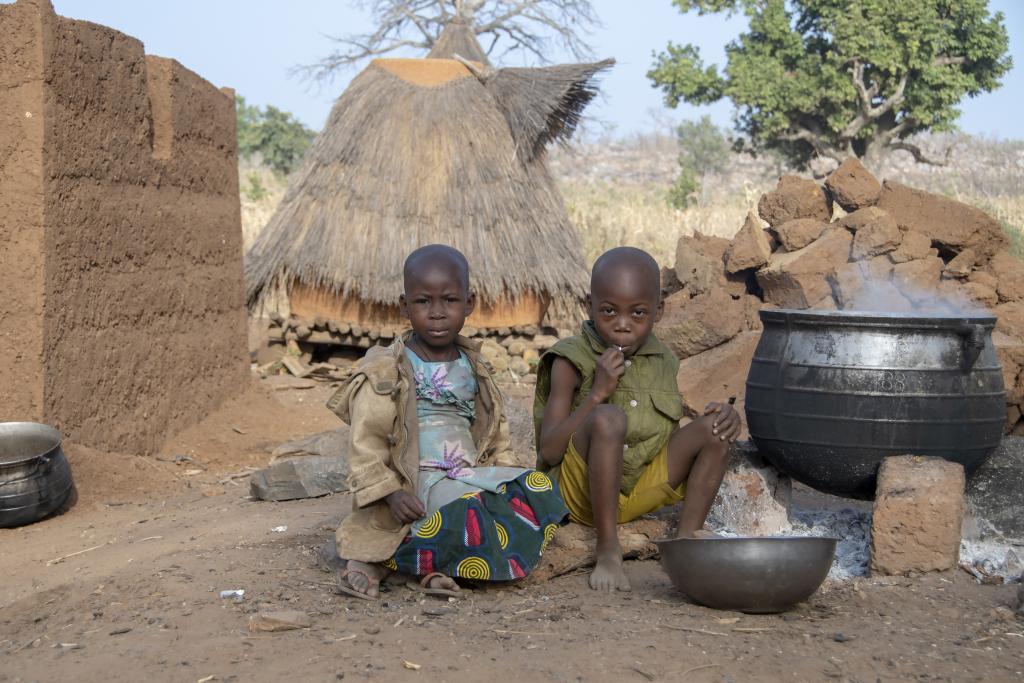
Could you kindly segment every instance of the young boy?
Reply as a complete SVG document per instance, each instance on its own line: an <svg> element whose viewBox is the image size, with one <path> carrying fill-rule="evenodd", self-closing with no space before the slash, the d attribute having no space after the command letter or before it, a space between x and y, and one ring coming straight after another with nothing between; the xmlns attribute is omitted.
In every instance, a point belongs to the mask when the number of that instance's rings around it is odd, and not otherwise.
<svg viewBox="0 0 1024 683"><path fill-rule="evenodd" d="M726 403L709 403L703 416L681 428L677 426L683 412L676 382L679 361L651 332L662 313L659 266L648 253L623 246L606 252L594 263L588 300L591 316L578 336L562 340L541 357L534 404L539 469L556 477L573 521L597 527L596 565L589 580L591 588L600 590L631 589L623 568L616 526L666 505L683 501L676 534L681 537L704 535L703 524L722 480L728 459L728 444L738 437L742 425L738 414Z"/></svg>

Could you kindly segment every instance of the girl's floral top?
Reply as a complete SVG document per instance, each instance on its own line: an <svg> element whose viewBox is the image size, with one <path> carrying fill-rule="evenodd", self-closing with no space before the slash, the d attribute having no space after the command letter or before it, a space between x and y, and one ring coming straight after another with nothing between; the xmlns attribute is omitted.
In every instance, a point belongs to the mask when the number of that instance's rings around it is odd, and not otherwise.
<svg viewBox="0 0 1024 683"><path fill-rule="evenodd" d="M468 362L461 354L459 359L451 363L444 362L436 363L420 361L420 367L414 371L417 398L427 400L434 404L454 406L458 414L467 418L471 421L475 418L474 398L476 389L476 382ZM449 378L449 366L454 364L452 379ZM466 399L466 384L472 385ZM456 382L460 384L460 394L456 394ZM468 372L468 383L464 376Z"/></svg>
<svg viewBox="0 0 1024 683"><path fill-rule="evenodd" d="M456 361L430 362L422 360L407 346L405 352L413 368L419 426L419 443L420 465L418 494L427 509L427 516L443 505L463 495L481 490L496 491L502 483L513 480L522 473L523 469L503 467L475 467L478 455L470 429L475 413L474 399L477 391L477 383L471 363L463 353Z"/></svg>

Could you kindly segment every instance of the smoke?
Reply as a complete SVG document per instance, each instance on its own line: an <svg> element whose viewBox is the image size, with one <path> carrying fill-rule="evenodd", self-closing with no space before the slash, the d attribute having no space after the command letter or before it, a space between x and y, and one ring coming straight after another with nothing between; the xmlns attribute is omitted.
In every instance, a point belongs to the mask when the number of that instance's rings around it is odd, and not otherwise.
<svg viewBox="0 0 1024 683"><path fill-rule="evenodd" d="M958 280L945 277L946 263L935 248L929 256L908 262L894 263L887 256L881 255L868 259L862 258L836 267L829 277L833 298L839 308L846 311L854 310L860 312L928 316L971 317L992 315L968 294L968 289L977 290L979 285L965 284Z"/></svg>
<svg viewBox="0 0 1024 683"><path fill-rule="evenodd" d="M901 288L886 280L864 280L857 291L842 301L844 311L850 311L957 317L975 317L993 315L986 308L971 300L950 281L942 281L949 285L930 291L904 284Z"/></svg>

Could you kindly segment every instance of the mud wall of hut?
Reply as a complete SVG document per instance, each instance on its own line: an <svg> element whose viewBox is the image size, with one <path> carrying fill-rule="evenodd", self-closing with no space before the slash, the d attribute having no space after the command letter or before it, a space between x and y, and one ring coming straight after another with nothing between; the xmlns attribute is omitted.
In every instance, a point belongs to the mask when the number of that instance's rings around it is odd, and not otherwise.
<svg viewBox="0 0 1024 683"><path fill-rule="evenodd" d="M24 2L14 5L0 5L0 162L0 395L3 405L0 409L0 419L40 415L42 408L42 344L41 340L43 283L41 264L43 249L43 181L42 177L43 107L42 46L40 41L30 39L38 33L38 17Z"/></svg>
<svg viewBox="0 0 1024 683"><path fill-rule="evenodd" d="M148 453L158 448L166 436L195 422L248 381L233 92L221 91L172 60L146 56L141 42L108 28L57 16L46 0L23 0L1 9L0 43L39 53L34 64L0 52L0 83L20 80L36 84L38 114L29 119L38 129L20 157L3 161L1 178L19 174L18 186L29 185L41 199L20 208L22 215L41 214L41 220L0 223L0 236L23 248L3 251L0 273L14 265L28 278L22 302L13 303L6 294L0 302L0 339L12 338L27 348L28 361L13 373L19 387L4 379L0 400L15 395L2 419L37 419L56 425L71 441L114 450ZM0 184L0 207L19 189Z"/></svg>

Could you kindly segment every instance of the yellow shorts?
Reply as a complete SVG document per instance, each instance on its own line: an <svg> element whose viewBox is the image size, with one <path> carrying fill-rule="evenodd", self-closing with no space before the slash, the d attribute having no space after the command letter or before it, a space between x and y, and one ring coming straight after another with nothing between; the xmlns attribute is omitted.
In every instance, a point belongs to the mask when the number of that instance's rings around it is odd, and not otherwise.
<svg viewBox="0 0 1024 683"><path fill-rule="evenodd" d="M657 509L684 500L685 483L673 490L668 483L668 448L666 444L646 467L629 495L619 494L618 507L618 524L628 522ZM560 492L574 522L590 526L594 524L590 495L587 462L578 454L571 439L561 465L558 480Z"/></svg>

